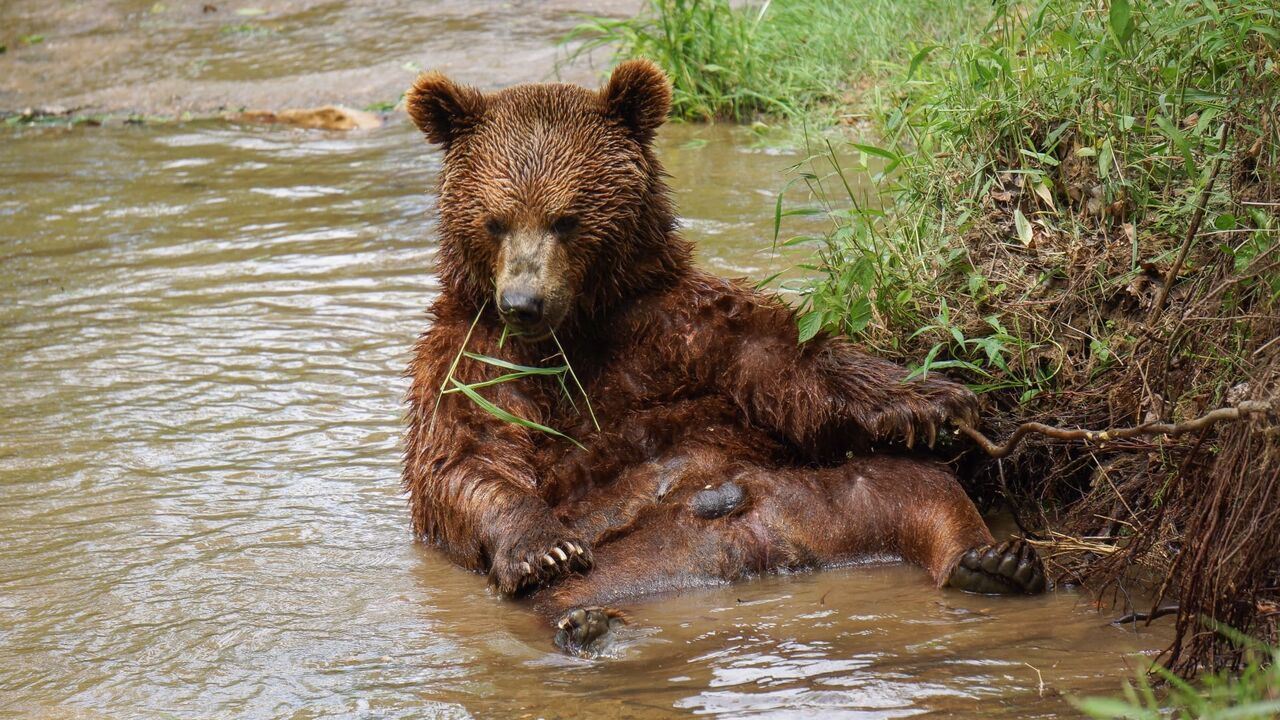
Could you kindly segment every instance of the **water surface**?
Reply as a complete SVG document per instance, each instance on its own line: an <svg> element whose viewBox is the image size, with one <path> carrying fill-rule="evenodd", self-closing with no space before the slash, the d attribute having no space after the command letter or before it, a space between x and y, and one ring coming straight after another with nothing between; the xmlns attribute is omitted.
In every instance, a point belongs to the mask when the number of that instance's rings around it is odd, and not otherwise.
<svg viewBox="0 0 1280 720"><path fill-rule="evenodd" d="M913 567L887 566L772 579L644 602L633 609L635 624L609 658L589 663L557 655L541 623L411 538L397 475L406 354L435 292L431 186L439 159L406 123L345 135L205 122L141 128L26 129L4 136L0 170L0 519L0 714L16 717L522 717L659 717L687 712L760 717L903 717L930 711L969 717L1049 717L1066 711L1059 692L1111 691L1132 653L1161 647L1166 636L1113 629L1075 593L1006 601L938 592ZM762 277L787 265L770 251L772 194L794 156L754 147L748 131L673 125L661 139L689 234L699 242L702 261L727 275Z"/></svg>
<svg viewBox="0 0 1280 720"><path fill-rule="evenodd" d="M1061 693L1112 692L1136 654L1166 645L1165 631L1119 631L1075 593L1006 601L937 592L918 569L893 565L769 579L642 602L611 657L589 662L560 656L541 622L412 539L398 477L404 365L435 292L432 186L440 159L405 122L347 135L201 121L140 127L15 128L0 136L0 716L90 718L649 717L695 714L735 717L1070 717ZM0 7L0 23L18 34L45 33L46 42L0 55L0 110L44 102L179 115L186 109L393 100L419 67L444 67L462 79L490 86L551 76L555 39L575 23L573 9L618 13L626 3L288 0L280 3L218 2L212 14L191 3L15 1ZM772 253L774 195L797 156L762 147L748 129L678 126L665 128L660 147L700 261L723 275L763 279L805 258Z"/></svg>

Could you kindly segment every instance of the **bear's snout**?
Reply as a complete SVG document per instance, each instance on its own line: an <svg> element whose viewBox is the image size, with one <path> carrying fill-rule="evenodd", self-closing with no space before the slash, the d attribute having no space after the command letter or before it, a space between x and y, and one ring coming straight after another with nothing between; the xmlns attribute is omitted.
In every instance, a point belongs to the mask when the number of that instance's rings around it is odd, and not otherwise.
<svg viewBox="0 0 1280 720"><path fill-rule="evenodd" d="M563 319L569 308L573 292L569 282L570 261L563 243L542 227L525 227L509 232L502 240L495 276L495 302L502 321L523 340L535 341L547 338Z"/></svg>
<svg viewBox="0 0 1280 720"><path fill-rule="evenodd" d="M541 296L531 291L522 289L508 289L501 292L498 302L498 308L506 322L524 328L531 328L542 322L544 302Z"/></svg>

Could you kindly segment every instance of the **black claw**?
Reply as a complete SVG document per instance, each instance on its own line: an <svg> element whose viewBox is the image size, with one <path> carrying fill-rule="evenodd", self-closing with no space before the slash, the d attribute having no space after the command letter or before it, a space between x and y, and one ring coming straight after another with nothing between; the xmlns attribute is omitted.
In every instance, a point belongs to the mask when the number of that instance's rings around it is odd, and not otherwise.
<svg viewBox="0 0 1280 720"><path fill-rule="evenodd" d="M1019 557L1019 553L1010 553L1003 556L997 572L1000 576L1007 577L1012 577L1015 573L1018 567Z"/></svg>
<svg viewBox="0 0 1280 720"><path fill-rule="evenodd" d="M1023 559L1012 575L1014 582L1023 587L1028 587L1030 581L1035 573L1035 565L1027 559Z"/></svg>
<svg viewBox="0 0 1280 720"><path fill-rule="evenodd" d="M983 571L992 574L998 572L999 565L1001 558L1001 554L998 547L992 547L983 554L980 566Z"/></svg>

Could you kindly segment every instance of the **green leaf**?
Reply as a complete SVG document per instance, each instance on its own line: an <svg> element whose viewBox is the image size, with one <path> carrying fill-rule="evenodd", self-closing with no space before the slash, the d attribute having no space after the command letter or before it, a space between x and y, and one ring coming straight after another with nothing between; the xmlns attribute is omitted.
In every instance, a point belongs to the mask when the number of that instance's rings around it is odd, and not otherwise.
<svg viewBox="0 0 1280 720"><path fill-rule="evenodd" d="M889 161L882 172L889 173L896 169L902 163L902 156L889 150L872 145L856 143L850 143L851 146L863 153L884 159Z"/></svg>
<svg viewBox="0 0 1280 720"><path fill-rule="evenodd" d="M758 290L765 288L775 281L782 273L784 271L778 271L764 278L756 283L754 287Z"/></svg>
<svg viewBox="0 0 1280 720"><path fill-rule="evenodd" d="M823 324L821 311L813 310L801 316L797 321L798 333L798 343L802 344L812 339L821 329Z"/></svg>
<svg viewBox="0 0 1280 720"><path fill-rule="evenodd" d="M1127 44L1134 32L1135 26L1130 5L1128 0L1112 0L1109 12L1109 21L1111 30L1121 45Z"/></svg>
<svg viewBox="0 0 1280 720"><path fill-rule="evenodd" d="M932 51L938 48L938 45L928 45L916 53L910 61L907 77L908 82L912 79L919 67Z"/></svg>
<svg viewBox="0 0 1280 720"><path fill-rule="evenodd" d="M794 237L793 237L782 243L782 247L791 247L807 243L814 243L821 242L822 238L820 237L809 235L799 235Z"/></svg>
<svg viewBox="0 0 1280 720"><path fill-rule="evenodd" d="M482 409L501 420L521 426L539 431L568 440L585 451L585 447L572 438L556 430L513 414L497 406L482 396L471 387L451 378L453 385Z"/></svg>
<svg viewBox="0 0 1280 720"><path fill-rule="evenodd" d="M846 318L846 325L850 333L858 333L864 330L870 322L872 318L872 308L870 298L865 295L853 303L848 312Z"/></svg>
<svg viewBox="0 0 1280 720"><path fill-rule="evenodd" d="M518 372L505 374L487 380L466 384L466 387L477 389L499 384L515 380L529 376L529 373ZM458 388L449 388L443 391L446 394L460 392Z"/></svg>
<svg viewBox="0 0 1280 720"><path fill-rule="evenodd" d="M1018 236L1022 244L1027 247L1031 245L1033 238L1031 225L1020 209L1015 209L1015 224Z"/></svg>
<svg viewBox="0 0 1280 720"><path fill-rule="evenodd" d="M1217 215L1213 222L1215 229L1220 230L1234 230L1237 226L1237 220L1235 216L1227 213Z"/></svg>
<svg viewBox="0 0 1280 720"><path fill-rule="evenodd" d="M1197 173L1196 166L1189 142L1183 133L1167 116L1161 115L1156 117L1157 124L1184 159L1187 174L1194 177Z"/></svg>
<svg viewBox="0 0 1280 720"><path fill-rule="evenodd" d="M523 374L534 375L549 375L562 373L567 370L567 366L542 367L521 365L504 360L474 353L468 351L463 353L467 358L493 366Z"/></svg>

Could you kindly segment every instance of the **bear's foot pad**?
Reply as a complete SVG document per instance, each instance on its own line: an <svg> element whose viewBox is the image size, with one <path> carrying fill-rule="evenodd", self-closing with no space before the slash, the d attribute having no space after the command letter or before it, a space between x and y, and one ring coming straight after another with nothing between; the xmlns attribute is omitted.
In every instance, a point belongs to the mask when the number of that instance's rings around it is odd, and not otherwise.
<svg viewBox="0 0 1280 720"><path fill-rule="evenodd" d="M555 638L556 645L566 652L577 656L590 656L598 649L602 639L607 636L612 628L625 622L624 614L611 608L597 607L582 607L568 611L556 621L557 632Z"/></svg>
<svg viewBox="0 0 1280 720"><path fill-rule="evenodd" d="M982 594L1039 594L1047 588L1044 567L1034 548L1023 539L1012 539L1002 543L972 548L963 554L952 571L947 583L949 587L968 592Z"/></svg>

